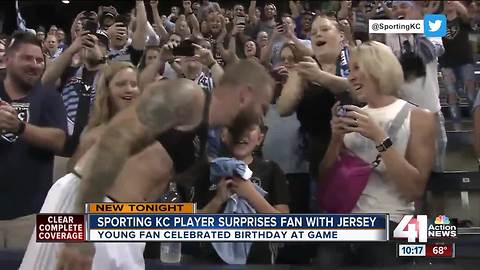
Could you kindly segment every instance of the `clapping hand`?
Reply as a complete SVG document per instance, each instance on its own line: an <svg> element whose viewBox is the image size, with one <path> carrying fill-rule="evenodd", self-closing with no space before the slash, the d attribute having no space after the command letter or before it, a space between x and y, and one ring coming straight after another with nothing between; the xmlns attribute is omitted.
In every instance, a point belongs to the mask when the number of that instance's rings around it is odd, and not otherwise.
<svg viewBox="0 0 480 270"><path fill-rule="evenodd" d="M20 120L17 115L17 111L9 104L3 101L0 101L0 133L11 132L15 132L19 129L20 125Z"/></svg>

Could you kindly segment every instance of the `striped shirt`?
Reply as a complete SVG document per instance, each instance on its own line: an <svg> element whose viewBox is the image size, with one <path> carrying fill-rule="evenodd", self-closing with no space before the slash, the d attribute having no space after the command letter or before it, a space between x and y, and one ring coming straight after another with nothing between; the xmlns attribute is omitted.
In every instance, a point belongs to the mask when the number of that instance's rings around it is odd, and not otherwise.
<svg viewBox="0 0 480 270"><path fill-rule="evenodd" d="M82 75L80 70L77 75L68 81L62 91L62 97L65 107L67 115L68 129L68 135L72 135L75 125L75 121L77 114L79 102L79 93L84 91L91 92L91 105L94 102L96 93L95 90L95 83L98 77L99 73L98 71L95 77L94 81L92 85L87 84L81 79Z"/></svg>
<svg viewBox="0 0 480 270"><path fill-rule="evenodd" d="M203 72L193 81L203 89L211 93L212 89L213 91L214 85L213 79L211 75L212 74L206 74Z"/></svg>

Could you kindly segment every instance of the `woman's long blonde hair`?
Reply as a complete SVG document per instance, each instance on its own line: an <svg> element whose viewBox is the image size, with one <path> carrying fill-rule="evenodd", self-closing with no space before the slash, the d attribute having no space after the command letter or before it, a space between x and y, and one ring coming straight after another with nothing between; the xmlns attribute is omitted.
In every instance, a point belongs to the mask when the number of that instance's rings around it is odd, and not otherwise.
<svg viewBox="0 0 480 270"><path fill-rule="evenodd" d="M96 85L96 97L93 108L88 125L86 129L88 130L106 123L113 117L116 112L113 107L113 105L110 98L111 98L110 83L114 76L123 70L129 68L137 72L136 67L132 63L128 62L121 62L119 61L110 63L103 71Z"/></svg>

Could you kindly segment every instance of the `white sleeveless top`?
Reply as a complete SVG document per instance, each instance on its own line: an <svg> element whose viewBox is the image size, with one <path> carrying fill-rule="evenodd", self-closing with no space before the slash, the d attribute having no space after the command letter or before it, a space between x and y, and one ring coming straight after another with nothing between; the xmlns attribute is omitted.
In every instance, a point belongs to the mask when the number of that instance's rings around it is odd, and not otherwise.
<svg viewBox="0 0 480 270"><path fill-rule="evenodd" d="M390 213L390 220L398 223L404 215L413 213L414 209L414 204L403 198L393 183L386 178L385 173L386 169L383 161L374 170L370 176L366 187L362 193L352 213ZM344 142L346 148L368 163L375 160L378 153L375 147L376 143L371 140L364 137L358 133L350 133L345 135ZM363 108L378 125L387 131L393 121L402 108L406 101L399 99L389 105L379 108L371 108L367 106ZM406 118L393 141L393 146L401 155L405 156L407 146L410 135L410 112Z"/></svg>

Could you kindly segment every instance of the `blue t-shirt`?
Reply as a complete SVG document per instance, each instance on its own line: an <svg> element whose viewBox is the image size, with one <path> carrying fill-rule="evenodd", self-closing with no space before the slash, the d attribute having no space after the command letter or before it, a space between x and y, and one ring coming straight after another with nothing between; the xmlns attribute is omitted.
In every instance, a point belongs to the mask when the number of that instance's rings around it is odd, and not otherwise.
<svg viewBox="0 0 480 270"><path fill-rule="evenodd" d="M46 149L37 147L25 141L23 138L8 133L0 135L0 220L6 220L39 212L49 189L52 186L54 153ZM0 83L0 100L6 101L18 111L18 115L20 119L33 125L40 127L45 127L56 128L66 131L66 118L65 109L60 95L53 89L46 89L38 84L30 91L26 97L16 100L11 100L5 91L3 80Z"/></svg>

